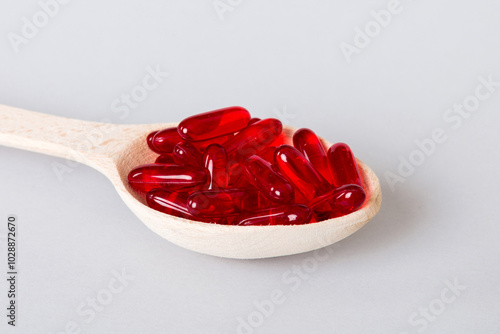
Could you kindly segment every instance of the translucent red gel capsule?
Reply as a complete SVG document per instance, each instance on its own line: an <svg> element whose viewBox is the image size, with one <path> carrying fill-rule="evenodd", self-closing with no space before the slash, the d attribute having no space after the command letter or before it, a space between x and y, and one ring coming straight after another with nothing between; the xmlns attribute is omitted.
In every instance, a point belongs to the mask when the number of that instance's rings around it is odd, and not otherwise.
<svg viewBox="0 0 500 334"><path fill-rule="evenodd" d="M154 131L150 133L149 133L146 140L149 148L153 151L157 153L162 153L156 149L153 144L153 139L156 134L159 131Z"/></svg>
<svg viewBox="0 0 500 334"><path fill-rule="evenodd" d="M158 211L168 214L194 220L198 220L189 211L187 207L187 193L177 192L173 192L169 190L159 188L149 191L146 197L148 205L152 208Z"/></svg>
<svg viewBox="0 0 500 334"><path fill-rule="evenodd" d="M293 136L293 143L295 147L300 152L309 160L314 167L326 180L330 180L331 176L328 164L327 156L323 145L320 141L316 134L310 129L303 128L296 131Z"/></svg>
<svg viewBox="0 0 500 334"><path fill-rule="evenodd" d="M171 190L201 186L207 181L207 171L203 168L188 166L155 164L150 164L134 168L128 175L128 180L131 186L137 190L147 192L153 189L165 187Z"/></svg>
<svg viewBox="0 0 500 334"><path fill-rule="evenodd" d="M241 107L230 107L192 116L185 119L179 124L178 129L179 134L183 139L191 141L200 141L221 136L239 131L247 126L250 119L250 113L245 109Z"/></svg>
<svg viewBox="0 0 500 334"><path fill-rule="evenodd" d="M351 184L349 185L345 185L341 187L333 189L327 193L314 199L309 205L312 209L316 218L319 220L323 220L342 216L353 212L360 208L365 201L366 197L366 194L363 188L358 185Z"/></svg>
<svg viewBox="0 0 500 334"><path fill-rule="evenodd" d="M363 187L363 182L354 156L348 145L343 143L339 143L332 145L328 151L328 161L334 187L339 187L348 184L356 184Z"/></svg>
<svg viewBox="0 0 500 334"><path fill-rule="evenodd" d="M349 214L359 209L363 204L365 202L366 196L364 189L360 186L355 184L349 184L351 185L346 185L336 188L329 202L332 210L332 215L329 217L332 218L337 217Z"/></svg>
<svg viewBox="0 0 500 334"><path fill-rule="evenodd" d="M202 156L200 152L191 144L187 142L180 142L174 147L173 152L173 158L176 164L182 165L197 166L202 166Z"/></svg>
<svg viewBox="0 0 500 334"><path fill-rule="evenodd" d="M204 167L208 170L210 174L209 179L208 186L208 190L222 188L227 188L229 180L229 175L226 169L227 163L227 158L225 149L221 145L213 144L208 146L203 154L202 162Z"/></svg>
<svg viewBox="0 0 500 334"><path fill-rule="evenodd" d="M171 127L173 128L169 128L162 130L158 131L154 136L152 140L152 146L154 151L158 153L169 153L173 152L174 147L178 143L182 141L182 139L179 135L176 127Z"/></svg>
<svg viewBox="0 0 500 334"><path fill-rule="evenodd" d="M259 210L255 212L242 215L234 219L237 225L246 226L278 225L294 225L305 224L309 222L311 218L311 211L307 206L299 204L293 204Z"/></svg>
<svg viewBox="0 0 500 334"><path fill-rule="evenodd" d="M283 204L291 202L294 198L294 190L291 184L285 179L274 171L271 164L260 157L255 155L253 155L244 162L244 169L245 175L250 181L253 184L262 192L262 194L272 201Z"/></svg>
<svg viewBox="0 0 500 334"><path fill-rule="evenodd" d="M221 190L215 190L199 191L195 192L188 197L187 205L189 212L195 216L202 217L223 217L229 215L235 215L240 214L246 211L254 211L258 209L262 203L258 192L245 189L223 189Z"/></svg>
<svg viewBox="0 0 500 334"><path fill-rule="evenodd" d="M292 137L282 132L283 126L279 120L251 118L249 112L240 107L230 107L186 118L179 126L152 132L145 138L151 150L159 154L155 164L140 166L129 172L129 184L138 191L147 193L147 205L161 212L189 219L212 223L244 225L283 225L304 224L342 216L358 210L366 200L363 182L354 156L346 144L334 144L326 154L323 144L311 129L299 129Z"/></svg>
<svg viewBox="0 0 500 334"><path fill-rule="evenodd" d="M226 148L227 155L230 156L236 155L241 159L258 153L266 148L268 144L276 140L282 132L282 124L278 119L269 118L257 122L247 127L241 131L235 136L222 145Z"/></svg>
<svg viewBox="0 0 500 334"><path fill-rule="evenodd" d="M275 151L275 161L278 168L282 175L301 193L303 197L310 201L330 191L331 187L325 179L316 171L312 165L298 150L291 146L287 145L282 145Z"/></svg>
<svg viewBox="0 0 500 334"><path fill-rule="evenodd" d="M172 153L164 153L157 157L155 163L162 164L175 164Z"/></svg>

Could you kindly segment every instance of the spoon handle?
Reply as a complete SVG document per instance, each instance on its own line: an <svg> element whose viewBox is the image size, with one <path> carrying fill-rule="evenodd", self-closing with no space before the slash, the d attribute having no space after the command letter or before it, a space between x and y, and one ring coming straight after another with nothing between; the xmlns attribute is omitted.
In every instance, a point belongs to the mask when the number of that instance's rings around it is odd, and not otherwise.
<svg viewBox="0 0 500 334"><path fill-rule="evenodd" d="M124 144L126 140L124 133L133 126L100 123L78 120L29 111L0 104L0 145L41 153L72 160L92 166L96 161L111 160L112 150L111 142Z"/></svg>

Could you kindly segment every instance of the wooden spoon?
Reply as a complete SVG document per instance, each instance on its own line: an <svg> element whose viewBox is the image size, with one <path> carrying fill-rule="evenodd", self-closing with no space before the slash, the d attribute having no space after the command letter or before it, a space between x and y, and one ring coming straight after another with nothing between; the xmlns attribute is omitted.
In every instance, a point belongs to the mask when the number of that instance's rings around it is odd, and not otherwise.
<svg viewBox="0 0 500 334"><path fill-rule="evenodd" d="M38 113L12 107L0 105L0 145L28 150L76 161L91 166L107 176L126 205L153 231L176 245L198 252L228 258L249 259L273 257L306 252L330 245L350 235L366 224L378 211L381 205L382 197L379 180L370 168L361 161L357 160L366 186L367 200L361 209L349 215L316 223L291 226L235 226L203 223L168 215L149 208L141 197L128 185L127 178L129 171L139 165L154 162L157 155L147 147L146 136L152 131L178 125L173 123L141 125L118 125L77 120ZM284 126L284 133L291 138L296 129ZM328 148L330 143L322 139Z"/></svg>

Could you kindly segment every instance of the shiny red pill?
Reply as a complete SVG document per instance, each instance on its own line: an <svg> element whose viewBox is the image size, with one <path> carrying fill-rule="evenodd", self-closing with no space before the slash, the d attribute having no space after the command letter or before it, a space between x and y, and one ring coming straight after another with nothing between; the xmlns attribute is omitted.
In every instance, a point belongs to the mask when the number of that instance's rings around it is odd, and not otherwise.
<svg viewBox="0 0 500 334"><path fill-rule="evenodd" d="M251 183L259 189L265 197L272 201L283 204L290 203L294 198L294 189L290 183L284 178L273 170L271 163L258 156L254 155L244 161L244 169L245 175Z"/></svg>
<svg viewBox="0 0 500 334"><path fill-rule="evenodd" d="M205 169L191 166L167 165L163 164L147 164L135 168L129 173L128 178L129 184L136 190L147 192L156 188L167 188L171 190L175 190L185 188L189 188L202 186L207 181L208 175L207 171Z"/></svg>
<svg viewBox="0 0 500 334"><path fill-rule="evenodd" d="M223 188L227 188L229 180L229 175L226 169L227 165L227 157L225 149L221 145L213 144L208 146L203 154L202 161L203 165L209 172L209 180L207 186L208 190Z"/></svg>
<svg viewBox="0 0 500 334"><path fill-rule="evenodd" d="M282 145L275 151L275 163L281 173L302 195L306 200L311 201L318 197L327 193L331 190L331 187L327 181L316 171L312 165L298 150L291 146L287 145Z"/></svg>
<svg viewBox="0 0 500 334"><path fill-rule="evenodd" d="M336 188L347 184L356 184L363 187L363 183L356 160L351 150L347 144L343 143L338 143L333 145L332 145L328 151L328 161L333 184Z"/></svg>
<svg viewBox="0 0 500 334"><path fill-rule="evenodd" d="M162 164L175 164L172 153L164 153L157 157L155 163Z"/></svg>
<svg viewBox="0 0 500 334"><path fill-rule="evenodd" d="M332 211L330 218L338 217L349 214L357 210L362 206L366 199L366 194L364 190L361 186L354 184L350 184L336 188L329 201Z"/></svg>
<svg viewBox="0 0 500 334"><path fill-rule="evenodd" d="M175 163L181 165L198 166L202 166L202 156L200 152L191 144L187 142L180 142L173 148L173 158Z"/></svg>
<svg viewBox="0 0 500 334"><path fill-rule="evenodd" d="M194 220L198 220L189 211L187 207L187 193L178 192L174 192L169 190L157 188L148 192L146 197L148 205L152 208L158 211L171 215L175 216L189 219Z"/></svg>
<svg viewBox="0 0 500 334"><path fill-rule="evenodd" d="M326 153L323 145L315 133L311 129L303 128L296 131L293 136L293 144L296 149L303 154L306 159L309 160L314 167L326 180L330 180L331 176L330 172Z"/></svg>
<svg viewBox="0 0 500 334"><path fill-rule="evenodd" d="M202 217L222 217L230 215L237 215L247 211L256 211L262 203L258 192L253 190L241 189L223 189L221 190L213 190L199 191L195 192L188 197L187 206L190 213L195 216Z"/></svg>
<svg viewBox="0 0 500 334"><path fill-rule="evenodd" d="M229 107L226 108L199 114L184 119L178 126L178 134L184 139L190 141L200 141L221 136L239 131L247 126L250 119L250 113L245 108L239 107Z"/></svg>
<svg viewBox="0 0 500 334"><path fill-rule="evenodd" d="M237 158L241 159L258 153L265 149L268 145L279 137L282 131L282 123L276 119L270 118L268 119L264 119L253 124L247 127L241 131L235 136L222 145L226 148L227 156L237 156Z"/></svg>
<svg viewBox="0 0 500 334"><path fill-rule="evenodd" d="M159 131L154 131L150 133L149 133L146 140L149 148L153 151L157 153L162 153L156 149L153 144L153 139L156 134Z"/></svg>
<svg viewBox="0 0 500 334"><path fill-rule="evenodd" d="M316 198L308 203L309 207L313 210L314 217L320 221L345 215L355 211L363 204L366 198L366 194L363 188L354 184L349 185L345 185L341 187L332 189L332 190L325 194Z"/></svg>
<svg viewBox="0 0 500 334"><path fill-rule="evenodd" d="M176 127L173 127L158 131L153 137L151 145L155 148L157 153L172 153L175 146L178 143L182 141L182 139L179 135Z"/></svg>
<svg viewBox="0 0 500 334"><path fill-rule="evenodd" d="M292 205L287 205L259 210L255 212L241 215L235 219L236 224L242 226L251 226L274 225L294 225L305 224L309 222L312 215L311 210L307 206L299 204L290 204Z"/></svg>

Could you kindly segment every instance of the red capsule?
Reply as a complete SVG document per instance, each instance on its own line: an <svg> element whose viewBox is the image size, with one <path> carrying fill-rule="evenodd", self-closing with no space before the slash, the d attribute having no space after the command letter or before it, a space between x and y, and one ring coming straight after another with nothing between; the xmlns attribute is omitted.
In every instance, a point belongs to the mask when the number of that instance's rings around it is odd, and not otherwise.
<svg viewBox="0 0 500 334"><path fill-rule="evenodd" d="M195 220L198 219L192 215L189 211L187 207L187 193L173 192L169 190L159 188L149 191L146 197L148 205L152 208L158 211L174 216Z"/></svg>
<svg viewBox="0 0 500 334"><path fill-rule="evenodd" d="M363 188L358 185L350 184L332 190L328 193L317 198L310 204L315 216L318 220L322 220L334 218L349 214L360 208L366 200L366 194Z"/></svg>
<svg viewBox="0 0 500 334"><path fill-rule="evenodd" d="M282 145L275 151L275 162L281 173L308 201L311 201L318 197L327 193L331 190L331 187L325 179L316 171L312 165L298 150L291 146L287 145Z"/></svg>
<svg viewBox="0 0 500 334"><path fill-rule="evenodd" d="M182 139L179 135L176 127L172 127L162 130L158 131L154 136L152 140L152 146L157 150L154 152L161 153L172 153L174 148L176 144L182 141Z"/></svg>
<svg viewBox="0 0 500 334"><path fill-rule="evenodd" d="M154 147L153 143L153 139L156 134L159 131L154 131L150 133L149 133L146 140L149 148L153 151L157 153L161 153Z"/></svg>
<svg viewBox="0 0 500 334"><path fill-rule="evenodd" d="M311 218L311 211L307 206L299 204L294 204L288 205L259 210L255 212L241 215L235 219L237 225L245 226L278 225L294 225L305 224L309 222Z"/></svg>
<svg viewBox="0 0 500 334"><path fill-rule="evenodd" d="M208 175L205 169L189 166L154 164L150 164L148 165L143 165L135 168L128 174L128 181L133 188L139 191L147 192L153 189L165 187L174 190L202 186L207 180Z"/></svg>
<svg viewBox="0 0 500 334"><path fill-rule="evenodd" d="M164 153L157 157L155 163L160 164L174 164L173 154L171 153Z"/></svg>
<svg viewBox="0 0 500 334"><path fill-rule="evenodd" d="M200 141L221 136L239 131L247 126L250 119L250 113L245 109L241 107L229 107L192 116L185 119L179 124L178 129L179 134L183 139L191 141Z"/></svg>
<svg viewBox="0 0 500 334"><path fill-rule="evenodd" d="M217 190L199 191L195 192L188 197L187 206L190 213L195 216L202 217L221 217L240 214L247 211L255 211L262 203L258 192L244 189L225 189L221 190Z"/></svg>
<svg viewBox="0 0 500 334"><path fill-rule="evenodd" d="M295 147L300 152L309 160L314 167L326 180L330 180L331 176L328 164L327 157L324 147L315 133L309 129L303 128L296 131L293 136L293 143Z"/></svg>
<svg viewBox="0 0 500 334"><path fill-rule="evenodd" d="M334 187L339 187L348 184L356 184L363 187L363 181L360 175L359 169L354 156L348 145L343 143L339 143L332 145L328 151L328 161Z"/></svg>
<svg viewBox="0 0 500 334"><path fill-rule="evenodd" d="M226 169L227 163L227 158L225 149L220 145L216 144L212 144L206 148L202 159L204 167L209 171L210 175L208 185L208 190L223 188L227 188L229 180L229 175Z"/></svg>
<svg viewBox="0 0 500 334"><path fill-rule="evenodd" d="M228 156L236 155L241 159L258 153L263 150L272 142L278 138L282 131L282 124L278 119L269 118L257 122L252 125L247 127L241 131L235 136L231 138L223 145L225 147Z"/></svg>
<svg viewBox="0 0 500 334"><path fill-rule="evenodd" d="M335 189L334 193L332 194L331 199L329 203L332 209L332 215L329 217L332 218L337 217L349 214L357 210L362 206L366 199L366 194L364 190L361 186L354 184L348 184Z"/></svg>
<svg viewBox="0 0 500 334"><path fill-rule="evenodd" d="M202 156L200 152L191 144L187 142L180 142L173 148L173 158L176 164L182 165L197 166L202 166Z"/></svg>
<svg viewBox="0 0 500 334"><path fill-rule="evenodd" d="M147 202L150 207L158 211L171 215L197 221L227 225L228 221L226 217L218 218L204 218L193 216L187 208L187 200L188 194L183 192L174 192L160 188L149 191L147 195Z"/></svg>
<svg viewBox="0 0 500 334"><path fill-rule="evenodd" d="M283 204L291 202L294 197L294 190L291 184L285 179L274 171L271 164L260 157L255 155L253 155L244 162L244 169L245 175L251 183L255 185L262 193L265 196L272 201Z"/></svg>

